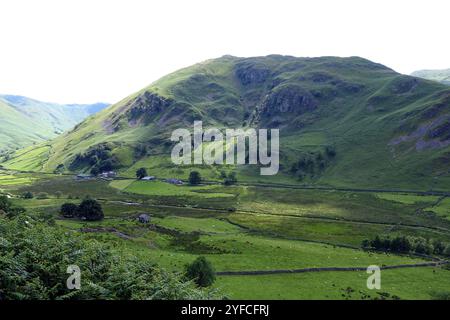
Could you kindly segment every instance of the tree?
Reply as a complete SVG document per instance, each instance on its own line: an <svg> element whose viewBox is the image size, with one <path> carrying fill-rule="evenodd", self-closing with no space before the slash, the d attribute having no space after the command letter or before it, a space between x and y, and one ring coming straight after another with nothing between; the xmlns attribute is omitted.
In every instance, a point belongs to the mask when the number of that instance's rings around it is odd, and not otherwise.
<svg viewBox="0 0 450 320"><path fill-rule="evenodd" d="M21 196L25 199L30 199L34 198L34 196L32 192L28 191L29 192L26 192Z"/></svg>
<svg viewBox="0 0 450 320"><path fill-rule="evenodd" d="M10 200L5 196L0 196L0 210L5 211L3 212L7 213L11 210L12 206L12 204Z"/></svg>
<svg viewBox="0 0 450 320"><path fill-rule="evenodd" d="M450 257L450 244L448 244L445 249L443 253L444 256Z"/></svg>
<svg viewBox="0 0 450 320"><path fill-rule="evenodd" d="M25 212L25 209L21 207L13 207L12 203L8 197L6 196L0 196L0 210L4 215L5 213L8 218L12 218L21 213Z"/></svg>
<svg viewBox="0 0 450 320"><path fill-rule="evenodd" d="M220 173L220 177L221 179L225 179L227 176L227 175L226 171L222 170Z"/></svg>
<svg viewBox="0 0 450 320"><path fill-rule="evenodd" d="M141 168L136 171L136 178L137 176L138 180L140 180L148 175L147 172L148 171L144 168Z"/></svg>
<svg viewBox="0 0 450 320"><path fill-rule="evenodd" d="M73 218L76 214L78 207L76 204L70 203L66 203L61 206L60 213L61 215L67 218Z"/></svg>
<svg viewBox="0 0 450 320"><path fill-rule="evenodd" d="M60 191L56 191L55 194L55 195L59 200L62 196L64 194Z"/></svg>
<svg viewBox="0 0 450 320"><path fill-rule="evenodd" d="M224 185L233 185L237 183L236 173L235 172L231 172L228 176L224 181Z"/></svg>
<svg viewBox="0 0 450 320"><path fill-rule="evenodd" d="M216 277L214 269L211 263L204 257L198 257L194 262L186 266L186 274L185 272L187 278L194 281L199 287L206 287L211 286L214 282Z"/></svg>
<svg viewBox="0 0 450 320"><path fill-rule="evenodd" d="M434 253L439 255L444 253L445 249L445 244L443 243L439 240L433 240L432 244L434 248Z"/></svg>
<svg viewBox="0 0 450 320"><path fill-rule="evenodd" d="M81 202L76 211L76 216L82 219L85 219L89 221L96 221L101 220L105 217L104 216L103 210L100 204L96 200L92 199L86 199Z"/></svg>
<svg viewBox="0 0 450 320"><path fill-rule="evenodd" d="M95 166L91 168L90 172L91 174L96 176L97 175L100 173L100 169L96 166Z"/></svg>
<svg viewBox="0 0 450 320"><path fill-rule="evenodd" d="M325 151L327 156L330 158L334 158L336 156L336 152L335 148L331 146L327 146Z"/></svg>
<svg viewBox="0 0 450 320"><path fill-rule="evenodd" d="M200 173L196 171L191 171L189 177L189 184L192 185L199 185L201 182L201 177Z"/></svg>

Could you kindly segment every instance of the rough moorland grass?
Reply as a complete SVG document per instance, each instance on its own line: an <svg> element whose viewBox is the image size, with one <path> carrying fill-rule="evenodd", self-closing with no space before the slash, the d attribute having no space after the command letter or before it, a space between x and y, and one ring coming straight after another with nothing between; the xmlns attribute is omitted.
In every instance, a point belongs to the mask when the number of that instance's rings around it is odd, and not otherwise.
<svg viewBox="0 0 450 320"><path fill-rule="evenodd" d="M449 222L432 213L420 213L426 204L421 203L408 204L382 199L371 193L346 192L336 191L304 190L250 187L246 194L240 197L239 210L289 215L326 217L337 219L397 224L398 223L417 225L440 227L450 229Z"/></svg>

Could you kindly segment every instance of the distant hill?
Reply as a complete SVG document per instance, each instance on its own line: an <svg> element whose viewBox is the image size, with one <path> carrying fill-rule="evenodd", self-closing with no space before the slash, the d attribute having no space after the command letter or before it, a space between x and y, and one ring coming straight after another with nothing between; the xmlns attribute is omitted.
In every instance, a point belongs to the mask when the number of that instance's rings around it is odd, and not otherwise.
<svg viewBox="0 0 450 320"><path fill-rule="evenodd" d="M445 84L450 85L450 69L445 69L443 70L421 70L413 72L411 75L414 76L426 79L431 80L437 81Z"/></svg>
<svg viewBox="0 0 450 320"><path fill-rule="evenodd" d="M289 56L272 55L263 57L243 58L228 56L210 60L179 70L160 79L149 86L102 111L46 144L21 150L2 165L11 168L52 172L57 168L70 172L78 172L113 168L125 176L134 177L137 168L146 167L151 175L186 179L192 169L198 170L206 179L220 180L221 170L236 170L239 181L266 183L270 182L343 187L433 189L450 189L450 88L440 83L399 74L387 67L359 57L340 58L336 57L301 58ZM170 154L173 143L169 140L172 130L179 128L192 128L194 120L202 120L205 127L210 126L221 128L279 128L281 136L280 146L281 170L277 176L259 176L259 169L254 166L224 167L220 166L206 166L176 167L171 163Z"/></svg>
<svg viewBox="0 0 450 320"><path fill-rule="evenodd" d="M71 128L88 117L107 107L107 104L103 103L89 104L85 105L81 104L72 104L66 105L43 102L25 97L21 96L7 95L0 95L0 150L15 149L23 147L46 140L53 138L65 131Z"/></svg>

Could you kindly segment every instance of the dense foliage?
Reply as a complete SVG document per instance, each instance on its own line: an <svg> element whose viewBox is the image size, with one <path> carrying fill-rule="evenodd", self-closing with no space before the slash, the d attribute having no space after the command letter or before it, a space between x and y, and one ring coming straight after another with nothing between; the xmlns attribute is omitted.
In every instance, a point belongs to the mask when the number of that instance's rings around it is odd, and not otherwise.
<svg viewBox="0 0 450 320"><path fill-rule="evenodd" d="M148 174L147 175L147 170L145 168L141 168L136 171L136 176L138 180L139 178L139 180L147 176Z"/></svg>
<svg viewBox="0 0 450 320"><path fill-rule="evenodd" d="M81 154L77 154L70 166L70 170L75 170L81 167L89 166L91 174L96 175L103 172L110 171L118 167L119 163L116 157L113 156L112 151L113 146L108 143L103 143L91 147L85 152Z"/></svg>
<svg viewBox="0 0 450 320"><path fill-rule="evenodd" d="M191 171L189 177L189 184L192 185L198 185L200 184L202 179L200 173L197 171Z"/></svg>
<svg viewBox="0 0 450 320"><path fill-rule="evenodd" d="M19 207L15 207L8 198L7 196L0 196L0 216L13 217L25 211L23 208Z"/></svg>
<svg viewBox="0 0 450 320"><path fill-rule="evenodd" d="M291 165L290 172L295 175L301 180L308 176L310 177L314 177L320 174L330 165L332 161L336 156L336 152L335 147L327 146L324 152L319 151L317 152L303 153L299 156L299 160Z"/></svg>
<svg viewBox="0 0 450 320"><path fill-rule="evenodd" d="M197 289L192 282L186 281L179 275L167 272L148 261L139 260L133 257L125 257L120 255L114 250L93 240L88 240L77 234L65 231L57 227L52 227L43 222L21 213L15 218L9 219L0 217L0 300L9 299L199 299L218 298L211 293ZM79 267L81 272L81 288L77 290L68 290L66 283L71 274L66 271L71 264Z"/></svg>
<svg viewBox="0 0 450 320"><path fill-rule="evenodd" d="M230 172L224 179L224 185L228 185L227 186L231 185L235 185L237 183L237 179L236 174L235 172Z"/></svg>
<svg viewBox="0 0 450 320"><path fill-rule="evenodd" d="M71 218L75 217L78 207L76 204L70 203L66 203L62 205L60 211L61 215L67 218Z"/></svg>
<svg viewBox="0 0 450 320"><path fill-rule="evenodd" d="M204 257L198 257L195 261L190 264L186 266L186 277L189 279L194 280L196 284L200 287L206 287L211 286L214 282L216 277L214 269L211 263Z"/></svg>
<svg viewBox="0 0 450 320"><path fill-rule="evenodd" d="M373 240L364 240L362 244L363 248L374 248L372 249L387 251L403 253L411 253L424 254L428 255L433 254L448 256L450 256L450 243L444 243L439 240L428 240L424 238L420 237L416 237L398 236L393 238L376 236Z"/></svg>
<svg viewBox="0 0 450 320"><path fill-rule="evenodd" d="M61 206L60 213L63 216L67 218L71 218L75 217L84 220L91 221L95 221L102 220L104 216L103 210L101 204L97 201L93 199L87 199L82 201L80 205L76 205L72 203L66 203Z"/></svg>

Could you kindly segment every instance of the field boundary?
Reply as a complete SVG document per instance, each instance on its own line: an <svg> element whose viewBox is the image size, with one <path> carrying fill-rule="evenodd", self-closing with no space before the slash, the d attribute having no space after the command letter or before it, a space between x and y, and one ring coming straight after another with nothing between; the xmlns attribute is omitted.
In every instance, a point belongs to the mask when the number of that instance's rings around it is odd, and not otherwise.
<svg viewBox="0 0 450 320"><path fill-rule="evenodd" d="M288 269L267 270L245 271L228 271L216 272L216 276L235 276L258 275L264 275L287 274L305 273L316 272L341 272L362 271L366 271L368 267L318 267L316 268ZM450 262L448 261L441 261L437 262L433 262L401 265L383 266L380 267L381 270L397 269L408 268L435 267L447 264Z"/></svg>

